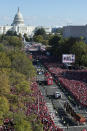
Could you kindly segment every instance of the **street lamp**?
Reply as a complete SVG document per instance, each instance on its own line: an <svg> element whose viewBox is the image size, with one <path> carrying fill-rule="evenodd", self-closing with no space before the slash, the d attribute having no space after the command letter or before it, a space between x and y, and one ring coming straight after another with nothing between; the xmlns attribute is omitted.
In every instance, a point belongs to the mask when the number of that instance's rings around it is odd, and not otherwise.
<svg viewBox="0 0 87 131"><path fill-rule="evenodd" d="M38 116L39 114L39 90L38 92Z"/></svg>

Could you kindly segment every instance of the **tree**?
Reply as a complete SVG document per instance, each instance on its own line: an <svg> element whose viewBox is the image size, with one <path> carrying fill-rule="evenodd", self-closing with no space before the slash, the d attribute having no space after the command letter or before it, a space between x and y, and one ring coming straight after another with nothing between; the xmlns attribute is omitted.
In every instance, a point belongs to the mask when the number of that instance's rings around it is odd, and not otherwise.
<svg viewBox="0 0 87 131"><path fill-rule="evenodd" d="M49 39L49 45L52 47L50 49L52 53L56 56L56 55L60 55L58 51L60 51L60 49L61 45L60 47L61 42L59 41L61 41L61 37L57 36L58 35L54 35L50 37L52 38Z"/></svg>
<svg viewBox="0 0 87 131"><path fill-rule="evenodd" d="M42 44L47 46L48 44L48 40L44 40L43 39Z"/></svg>
<svg viewBox="0 0 87 131"><path fill-rule="evenodd" d="M9 103L7 99L8 98L3 97L5 96L0 96L0 112L3 112L3 114L7 113L9 110Z"/></svg>
<svg viewBox="0 0 87 131"><path fill-rule="evenodd" d="M16 85L25 80L26 80L26 76L20 73L15 71L16 70L12 70L9 75L10 86L11 85L12 86Z"/></svg>
<svg viewBox="0 0 87 131"><path fill-rule="evenodd" d="M7 76L6 72L2 71L4 72L0 71L0 95L5 95L5 96L10 93L10 89L8 76Z"/></svg>
<svg viewBox="0 0 87 131"><path fill-rule="evenodd" d="M21 48L23 43L22 42L22 41L19 37L15 36L6 36L6 38L5 38L8 42L9 47L10 46L14 46L12 47L16 48L14 47Z"/></svg>
<svg viewBox="0 0 87 131"><path fill-rule="evenodd" d="M84 61L82 60L84 58L84 56L87 57L85 55L87 55L87 45L83 41L77 42L72 46L72 53L75 54L75 57L76 57L76 63L79 64L79 66L83 64L81 61L81 60ZM82 57L83 57L83 58Z"/></svg>
<svg viewBox="0 0 87 131"><path fill-rule="evenodd" d="M43 126L39 120L37 122L33 123L33 129L36 131L43 131Z"/></svg>
<svg viewBox="0 0 87 131"><path fill-rule="evenodd" d="M85 55L82 55L81 60L82 65L86 66L87 68L87 54L83 54Z"/></svg>
<svg viewBox="0 0 87 131"><path fill-rule="evenodd" d="M4 118L3 113L4 112L0 111L0 126L4 125L3 124L3 120Z"/></svg>
<svg viewBox="0 0 87 131"><path fill-rule="evenodd" d="M6 35L9 36L17 36L17 32L16 31L12 31L11 30L7 31Z"/></svg>
<svg viewBox="0 0 87 131"><path fill-rule="evenodd" d="M51 37L49 41L49 45L51 45L53 47L58 45L59 41L61 38L59 36L55 35Z"/></svg>
<svg viewBox="0 0 87 131"><path fill-rule="evenodd" d="M20 94L28 94L28 96L30 92L31 94L29 82L25 81L21 81L20 83L15 86L15 88L19 95Z"/></svg>
<svg viewBox="0 0 87 131"><path fill-rule="evenodd" d="M29 42L30 40L30 39L25 32L24 36L26 41Z"/></svg>
<svg viewBox="0 0 87 131"><path fill-rule="evenodd" d="M43 41L43 36L41 35L35 35L37 36L33 36L35 37L33 38L35 42L42 43Z"/></svg>
<svg viewBox="0 0 87 131"><path fill-rule="evenodd" d="M22 73L28 77L31 78L35 75L35 71L34 66L33 66L31 61L29 59L24 53L19 52L17 53L16 51L16 55L15 53L13 57L12 65L18 72Z"/></svg>
<svg viewBox="0 0 87 131"><path fill-rule="evenodd" d="M71 53L72 46L77 42L83 41L79 38L75 38L71 37L70 38L64 39L63 50L64 48L64 53Z"/></svg>
<svg viewBox="0 0 87 131"><path fill-rule="evenodd" d="M1 34L3 35L0 35L0 42L2 42L5 38L5 34Z"/></svg>
<svg viewBox="0 0 87 131"><path fill-rule="evenodd" d="M11 67L11 62L9 58L6 54L5 52L0 52L0 68L7 68Z"/></svg>
<svg viewBox="0 0 87 131"><path fill-rule="evenodd" d="M3 97L5 96L0 96L0 125L4 124L3 123L3 120L5 116L5 114L7 114L9 110L9 103L7 99L8 98Z"/></svg>
<svg viewBox="0 0 87 131"><path fill-rule="evenodd" d="M20 40L22 40L22 36L20 32L17 36L18 36Z"/></svg>
<svg viewBox="0 0 87 131"><path fill-rule="evenodd" d="M26 119L26 117L23 112L19 112L14 114L15 128L16 131L32 131L32 127L30 122Z"/></svg>
<svg viewBox="0 0 87 131"><path fill-rule="evenodd" d="M63 28L59 27L61 28L57 28L52 32L59 35L63 35Z"/></svg>
<svg viewBox="0 0 87 131"><path fill-rule="evenodd" d="M44 36L46 33L44 29L45 28L38 28L40 29L36 28L35 35L34 33L35 36L40 35Z"/></svg>
<svg viewBox="0 0 87 131"><path fill-rule="evenodd" d="M0 52L4 52L5 48L3 44L4 43L0 43Z"/></svg>

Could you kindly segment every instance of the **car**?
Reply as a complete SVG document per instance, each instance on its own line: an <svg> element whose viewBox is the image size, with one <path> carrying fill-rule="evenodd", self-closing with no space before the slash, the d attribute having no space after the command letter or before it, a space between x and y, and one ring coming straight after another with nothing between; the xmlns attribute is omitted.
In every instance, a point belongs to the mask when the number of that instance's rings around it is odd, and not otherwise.
<svg viewBox="0 0 87 131"><path fill-rule="evenodd" d="M60 92L56 91L54 94L55 99L61 98L62 96Z"/></svg>

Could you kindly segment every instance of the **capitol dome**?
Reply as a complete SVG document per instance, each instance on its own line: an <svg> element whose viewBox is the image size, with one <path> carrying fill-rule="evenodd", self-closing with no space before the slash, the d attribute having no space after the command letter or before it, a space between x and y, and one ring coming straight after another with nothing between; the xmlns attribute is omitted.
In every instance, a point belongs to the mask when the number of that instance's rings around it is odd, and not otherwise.
<svg viewBox="0 0 87 131"><path fill-rule="evenodd" d="M15 16L13 21L12 26L23 26L24 24L24 20L22 15L19 10L19 7L17 13Z"/></svg>

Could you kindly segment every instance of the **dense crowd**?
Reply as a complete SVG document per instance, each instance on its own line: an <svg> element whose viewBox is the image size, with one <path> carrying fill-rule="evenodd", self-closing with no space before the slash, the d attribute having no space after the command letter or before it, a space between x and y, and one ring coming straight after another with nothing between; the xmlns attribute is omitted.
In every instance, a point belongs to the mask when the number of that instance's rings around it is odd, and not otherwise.
<svg viewBox="0 0 87 131"><path fill-rule="evenodd" d="M56 127L54 122L51 117L45 102L42 94L40 91L36 82L33 82L31 88L33 93L30 95L33 96L36 98L34 103L27 103L28 110L27 111L27 115L33 114L31 113L37 114L38 118L36 120L38 119L41 120L41 121L43 125L43 130L45 131L49 131L47 130L52 131L64 131L58 127Z"/></svg>
<svg viewBox="0 0 87 131"><path fill-rule="evenodd" d="M48 71L57 76L59 81L60 81L61 85L70 91L75 98L84 106L87 106L87 86L86 82L87 74L87 70L82 70L84 71L79 70L70 72L71 71L67 71L67 69L63 69L57 66L59 65L55 63L49 63L45 62L44 64L48 69Z"/></svg>
<svg viewBox="0 0 87 131"><path fill-rule="evenodd" d="M27 107L27 111L26 113L27 117L29 114L29 116L33 114L34 114L38 117L36 118L35 118L34 122L37 122L37 120L40 120L43 125L43 130L45 131L49 131L47 130L52 131L62 131L64 130L56 126L55 125L55 124L53 120L54 119L52 119L47 107L43 96L41 92L38 87L37 83L36 82L32 82L31 89L32 91L31 96L34 97L34 102L26 102L25 105ZM5 131L3 130L8 131L6 130L11 131L9 130L14 131L14 129L9 128L8 130L9 119L6 119L6 121L3 127L0 127L0 131ZM13 124L11 121L9 122L12 124ZM7 124L7 128L6 126ZM12 127L11 125L10 127Z"/></svg>

